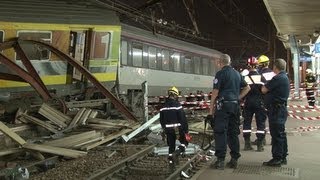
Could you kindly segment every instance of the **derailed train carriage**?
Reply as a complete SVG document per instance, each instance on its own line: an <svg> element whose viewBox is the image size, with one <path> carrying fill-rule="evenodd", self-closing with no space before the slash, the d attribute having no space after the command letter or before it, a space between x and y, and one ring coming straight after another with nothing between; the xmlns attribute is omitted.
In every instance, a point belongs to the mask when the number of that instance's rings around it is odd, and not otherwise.
<svg viewBox="0 0 320 180"><path fill-rule="evenodd" d="M7 41L13 38L31 39L44 41L73 57L86 68L106 87L119 95L128 106L137 107L141 106L140 92L143 81L148 81L149 95L154 96L165 95L169 86L177 86L183 94L194 93L198 91L209 92L212 86L212 76L216 71L216 59L221 53L217 51L181 41L125 25L120 24L119 19L115 13L91 4L71 3L51 0L44 2L40 0L33 0L29 1L21 0L14 1L4 0L0 8L0 41ZM54 92L59 98L76 94L88 94L91 84L74 68L47 49L35 44L20 44L24 51L49 91ZM9 111L16 108L11 104L16 104L16 106L27 105L35 98L33 89L26 83L10 80L10 75L18 75L11 71L4 65L0 64L1 79L0 84L0 96L1 104ZM0 53L23 68L20 55L11 49L5 49Z"/></svg>

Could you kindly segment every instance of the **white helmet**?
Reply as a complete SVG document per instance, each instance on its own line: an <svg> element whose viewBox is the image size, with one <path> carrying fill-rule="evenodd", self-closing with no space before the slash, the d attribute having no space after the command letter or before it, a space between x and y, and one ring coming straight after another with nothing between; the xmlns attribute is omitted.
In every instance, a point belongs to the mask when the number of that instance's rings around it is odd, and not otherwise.
<svg viewBox="0 0 320 180"><path fill-rule="evenodd" d="M311 69L306 69L306 73L308 74L313 73Z"/></svg>

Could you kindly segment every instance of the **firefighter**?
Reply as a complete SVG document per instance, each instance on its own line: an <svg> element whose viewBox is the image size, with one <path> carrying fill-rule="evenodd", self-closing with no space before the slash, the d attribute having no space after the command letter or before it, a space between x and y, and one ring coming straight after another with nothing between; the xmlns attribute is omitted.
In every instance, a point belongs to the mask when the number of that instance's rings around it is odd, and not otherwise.
<svg viewBox="0 0 320 180"><path fill-rule="evenodd" d="M244 150L253 150L250 139L251 133L251 126L253 115L255 115L257 130L256 134L257 138L257 151L260 152L264 151L263 145L263 141L265 138L265 133L266 111L264 105L264 101L263 96L260 90L262 86L266 81L264 77L257 72L258 60L254 57L250 57L248 60L248 66L249 72L244 78L248 85L249 84L251 89L245 98L244 107L244 114L243 131L243 135L245 142Z"/></svg>
<svg viewBox="0 0 320 180"><path fill-rule="evenodd" d="M307 74L305 82L306 90L306 94L308 102L309 108L313 108L315 104L315 100L314 89L316 81L316 79L311 69L307 69L306 72Z"/></svg>
<svg viewBox="0 0 320 180"><path fill-rule="evenodd" d="M258 65L259 67L258 72L263 76L267 83L268 82L275 76L275 74L272 69L269 68L270 60L266 55L260 55L258 58ZM270 103L270 99L269 94L265 94L267 95L264 95L264 106L267 110ZM257 139L251 144L256 145L258 140ZM265 137L263 140L263 145L267 144L266 143ZM265 112L265 116L267 116L267 112Z"/></svg>
<svg viewBox="0 0 320 180"><path fill-rule="evenodd" d="M211 119L213 126L214 135L215 143L215 155L218 159L210 166L213 168L223 170L225 165L224 164L225 157L227 152L227 143L230 149L231 160L226 164L227 167L232 168L237 168L238 159L241 155L239 151L240 148L238 135L240 134L239 125L240 125L239 100L245 96L249 92L250 88L248 84L244 80L240 73L235 70L231 67L231 60L230 56L226 54L222 54L220 57L218 62L220 66L221 70L216 73L215 78L213 82L213 88L211 98L209 114L208 113L207 119Z"/></svg>
<svg viewBox="0 0 320 180"><path fill-rule="evenodd" d="M168 97L165 102L164 107L160 109L160 122L163 130L166 136L167 143L169 147L169 152L168 157L169 167L171 170L174 169L176 162L177 164L177 159L180 154L185 152L188 142L186 139L186 135L188 138L188 125L183 108L178 101L179 92L176 87L171 87L168 91ZM176 139L178 139L181 143L176 151Z"/></svg>
<svg viewBox="0 0 320 180"><path fill-rule="evenodd" d="M276 59L274 64L273 69L276 74L274 77L261 88L262 93L266 94L267 92L270 96L270 105L268 108L268 117L270 132L272 139L271 144L272 142L272 159L268 161L263 163L263 165L270 166L275 166L279 167L283 165L287 164L288 146L287 142L287 138L285 130L285 126L287 119L288 114L287 107L287 102L289 95L290 89L290 85L288 77L285 71L286 69L286 61L282 59Z"/></svg>

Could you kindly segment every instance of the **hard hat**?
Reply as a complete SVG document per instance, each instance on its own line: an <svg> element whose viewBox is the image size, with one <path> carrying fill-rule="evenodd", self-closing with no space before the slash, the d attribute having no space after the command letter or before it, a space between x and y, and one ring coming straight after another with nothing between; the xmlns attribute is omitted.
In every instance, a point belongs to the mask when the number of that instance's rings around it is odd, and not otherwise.
<svg viewBox="0 0 320 180"><path fill-rule="evenodd" d="M260 57L259 55L258 62L259 64L267 62L269 62L269 58L266 56L265 55L261 55Z"/></svg>
<svg viewBox="0 0 320 180"><path fill-rule="evenodd" d="M174 87L172 87L167 91L170 93L172 93L178 96L179 94L179 92L177 88L173 86Z"/></svg>
<svg viewBox="0 0 320 180"><path fill-rule="evenodd" d="M306 69L306 73L309 73L307 74L312 73L312 70L310 69Z"/></svg>
<svg viewBox="0 0 320 180"><path fill-rule="evenodd" d="M252 56L253 57L248 58L248 62L247 60L248 65L257 65L258 64L258 60L256 58Z"/></svg>

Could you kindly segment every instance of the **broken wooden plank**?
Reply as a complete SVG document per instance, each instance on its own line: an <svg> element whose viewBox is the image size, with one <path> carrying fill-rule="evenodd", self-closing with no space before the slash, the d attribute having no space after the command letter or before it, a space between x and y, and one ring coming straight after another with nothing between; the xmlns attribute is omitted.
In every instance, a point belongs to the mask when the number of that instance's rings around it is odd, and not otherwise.
<svg viewBox="0 0 320 180"><path fill-rule="evenodd" d="M90 118L92 119L88 119L88 123L97 124L102 124L107 125L120 127L131 128L131 125L133 124L130 124L126 121L125 123L121 122L113 122L106 119L94 118Z"/></svg>
<svg viewBox="0 0 320 180"><path fill-rule="evenodd" d="M19 136L19 135L14 132L8 127L0 121L0 130L5 134L15 141L21 145L25 144L27 142Z"/></svg>
<svg viewBox="0 0 320 180"><path fill-rule="evenodd" d="M88 119L93 118L94 118L98 115L98 111L94 110L92 110L92 111L89 115Z"/></svg>
<svg viewBox="0 0 320 180"><path fill-rule="evenodd" d="M100 145L117 138L127 133L132 131L133 128L134 129L135 129L139 127L141 125L135 125L134 127L133 125L132 129L128 129L124 129L119 132L116 132L111 134L107 136L104 137L106 138L98 142L85 146L80 149L84 150L88 150L87 151Z"/></svg>
<svg viewBox="0 0 320 180"><path fill-rule="evenodd" d="M60 119L58 119L60 118L54 115L42 108L40 108L38 112L38 113L42 115L55 124L61 128L63 128L67 127L67 124Z"/></svg>
<svg viewBox="0 0 320 180"><path fill-rule="evenodd" d="M86 109L86 110L81 117L79 121L79 124L84 125L85 125L87 120L89 116L92 111L92 109Z"/></svg>
<svg viewBox="0 0 320 180"><path fill-rule="evenodd" d="M82 151L74 150L63 148L51 146L36 144L29 143L25 143L22 147L27 149L34 150L42 152L54 154L64 156L66 157L77 158L81 157L87 154L87 152Z"/></svg>
<svg viewBox="0 0 320 180"><path fill-rule="evenodd" d="M87 126L93 129L101 130L106 129L110 129L110 130L114 129L113 130L119 129L122 127L118 127L111 125L103 124L99 124L92 123L88 124L87 125Z"/></svg>
<svg viewBox="0 0 320 180"><path fill-rule="evenodd" d="M49 106L48 104L44 103L43 103L41 107L42 108L49 112L55 116L59 117L60 120L64 122L69 122L73 119L72 118L68 116L56 109Z"/></svg>
<svg viewBox="0 0 320 180"><path fill-rule="evenodd" d="M54 146L60 147L64 147L68 145L69 143L73 143L73 142L81 140L86 138L95 136L96 135L96 131L95 130L91 130L93 131L90 131L74 135L73 135L66 137L50 141L44 143L44 144Z"/></svg>
<svg viewBox="0 0 320 180"><path fill-rule="evenodd" d="M31 122L36 124L50 131L51 132L56 133L60 132L56 129L56 127L46 122L34 117L30 116L26 114L22 114L20 118L18 119L26 119L27 121L31 121Z"/></svg>
<svg viewBox="0 0 320 180"><path fill-rule="evenodd" d="M10 148L12 149L8 149L0 150L0 157L3 156L17 153L24 152L24 150L20 148Z"/></svg>
<svg viewBox="0 0 320 180"><path fill-rule="evenodd" d="M72 120L67 129L71 129L74 128L82 116L86 109L87 108L84 108L80 109L76 115Z"/></svg>
<svg viewBox="0 0 320 180"><path fill-rule="evenodd" d="M101 106L109 102L108 99L98 99L96 100L89 100L79 101L75 101L67 102L65 103L68 108L75 108L90 107L94 107Z"/></svg>
<svg viewBox="0 0 320 180"><path fill-rule="evenodd" d="M31 129L32 128L28 125L21 125L16 127L10 128L13 132L18 132ZM2 131L0 131L0 135L3 135Z"/></svg>

